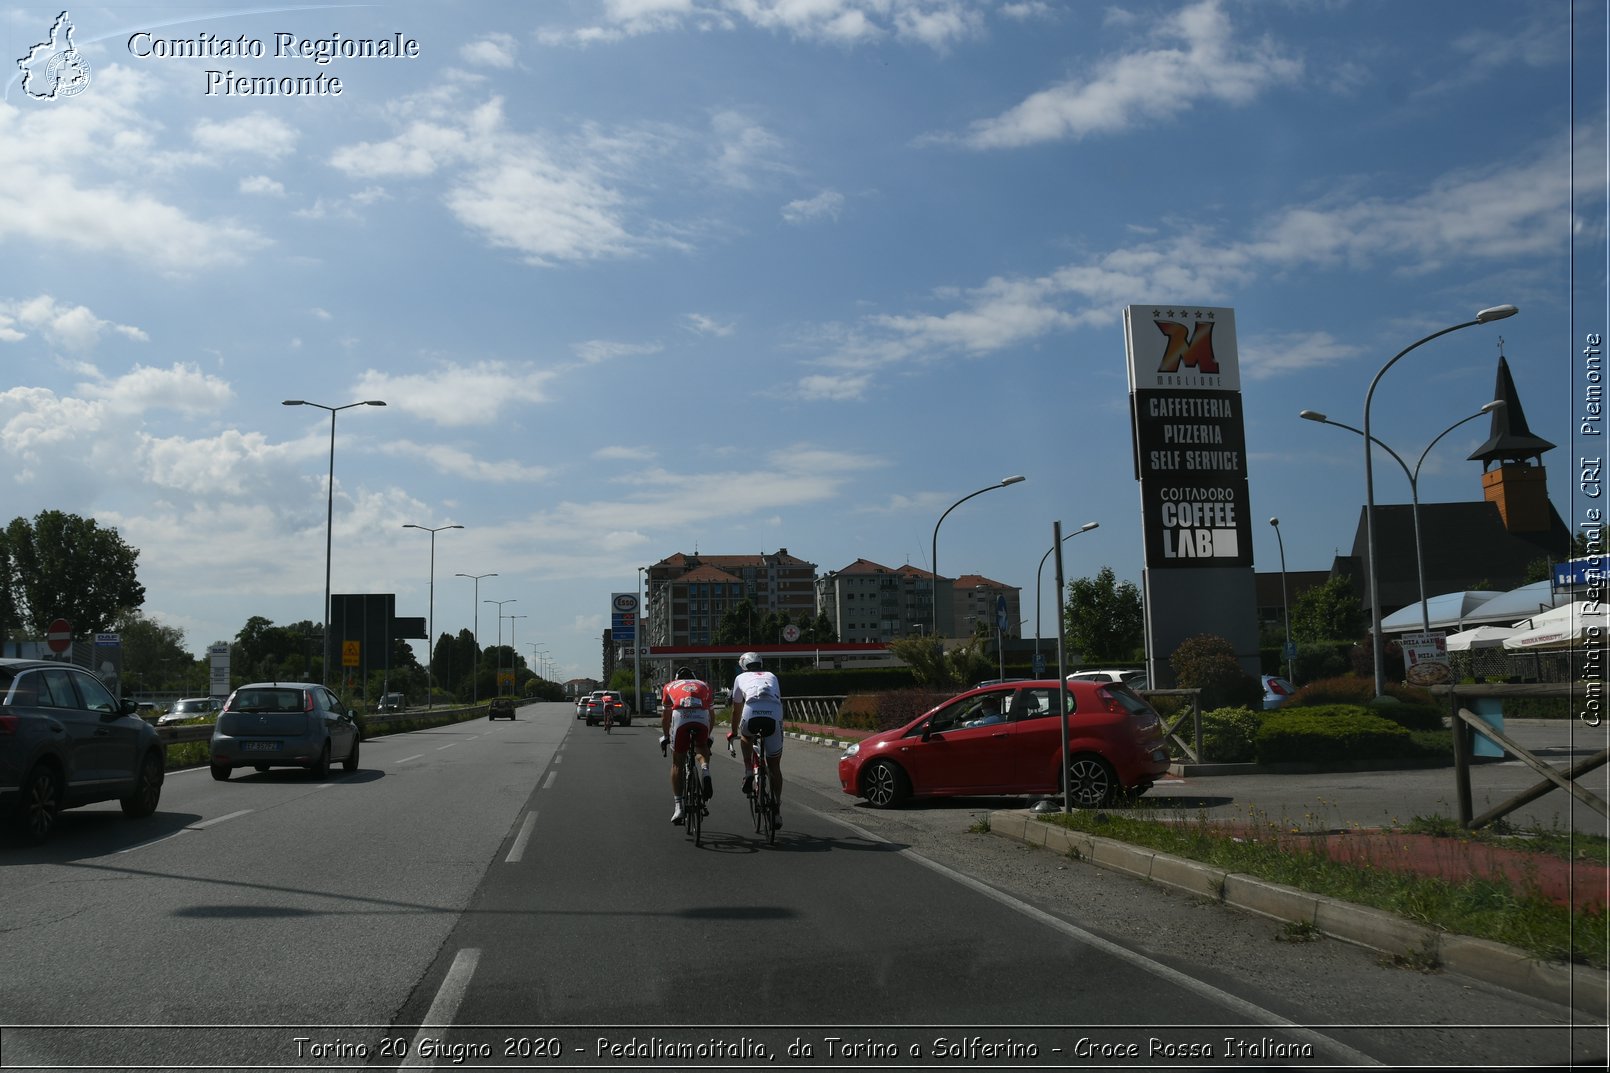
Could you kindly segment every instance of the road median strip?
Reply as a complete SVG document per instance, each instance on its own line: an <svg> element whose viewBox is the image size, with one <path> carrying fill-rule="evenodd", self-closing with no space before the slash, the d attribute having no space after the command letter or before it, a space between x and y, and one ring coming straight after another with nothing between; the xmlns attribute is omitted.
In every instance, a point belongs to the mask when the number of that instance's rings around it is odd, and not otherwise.
<svg viewBox="0 0 1610 1073"><path fill-rule="evenodd" d="M1542 962L1518 949L1487 940L1455 935L1414 923L1395 914L1296 889L1117 840L1076 832L1041 820L1027 809L995 811L988 815L989 833L1158 883L1272 919L1308 925L1320 933L1393 956L1421 961L1427 959L1453 972L1592 1014L1602 1015L1610 1001L1610 977L1589 967Z"/></svg>

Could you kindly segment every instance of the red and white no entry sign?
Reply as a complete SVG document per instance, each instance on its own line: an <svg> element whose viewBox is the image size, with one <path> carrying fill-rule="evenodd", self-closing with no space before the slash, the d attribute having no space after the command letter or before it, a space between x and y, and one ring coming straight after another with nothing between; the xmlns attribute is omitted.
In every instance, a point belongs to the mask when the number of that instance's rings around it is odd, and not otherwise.
<svg viewBox="0 0 1610 1073"><path fill-rule="evenodd" d="M47 644L51 651L57 653L64 653L72 646L72 626L66 619L58 618L50 623L46 634Z"/></svg>

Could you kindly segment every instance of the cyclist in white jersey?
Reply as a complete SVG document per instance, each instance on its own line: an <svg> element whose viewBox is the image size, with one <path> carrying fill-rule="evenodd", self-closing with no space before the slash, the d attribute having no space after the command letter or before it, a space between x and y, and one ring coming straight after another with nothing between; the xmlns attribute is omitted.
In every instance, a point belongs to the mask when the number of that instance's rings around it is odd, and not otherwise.
<svg viewBox="0 0 1610 1073"><path fill-rule="evenodd" d="M743 753L746 774L754 761L748 733L751 719L770 719L771 729L763 740L765 757L768 767L773 801L779 812L783 781L781 771L781 756L783 748L783 702L779 683L775 674L764 669L762 657L754 652L745 652L739 659L740 672L732 685L728 741L738 734ZM752 793L752 777L745 774L744 793ZM781 826L779 813L776 826Z"/></svg>

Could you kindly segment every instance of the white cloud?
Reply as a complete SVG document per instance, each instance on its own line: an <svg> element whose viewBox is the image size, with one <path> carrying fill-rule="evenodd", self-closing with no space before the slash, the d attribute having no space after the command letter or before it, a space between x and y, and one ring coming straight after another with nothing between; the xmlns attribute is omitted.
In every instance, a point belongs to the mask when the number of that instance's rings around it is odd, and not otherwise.
<svg viewBox="0 0 1610 1073"><path fill-rule="evenodd" d="M546 29L538 33L538 40L548 45L588 45L615 42L642 35L688 29L703 31L730 31L743 24L805 40L848 47L892 38L920 44L941 52L958 41L982 34L984 14L969 0L701 0L607 0L599 23L568 29Z"/></svg>
<svg viewBox="0 0 1610 1073"><path fill-rule="evenodd" d="M532 368L515 368L501 361L483 361L470 365L446 363L427 373L393 374L371 368L358 378L355 388L358 397L383 400L390 406L444 427L479 426L513 406L548 402L544 387L554 376L554 372Z"/></svg>
<svg viewBox="0 0 1610 1073"><path fill-rule="evenodd" d="M811 198L795 200L786 204L781 212L785 221L791 224L801 224L824 218L838 220L845 202L844 196L835 190L825 190Z"/></svg>
<svg viewBox="0 0 1610 1073"><path fill-rule="evenodd" d="M737 327L731 323L721 323L705 315L696 313L684 314L684 319L687 328L697 334L721 337L728 337L734 334Z"/></svg>
<svg viewBox="0 0 1610 1073"><path fill-rule="evenodd" d="M239 183L238 188L241 193L251 195L283 197L285 193L284 184L267 176L257 175L242 178Z"/></svg>
<svg viewBox="0 0 1610 1073"><path fill-rule="evenodd" d="M504 33L492 33L476 41L466 44L460 48L460 56L468 63L477 67L491 67L501 69L514 68L517 43L511 35Z"/></svg>
<svg viewBox="0 0 1610 1073"><path fill-rule="evenodd" d="M217 377L203 373L193 365L176 364L166 369L137 365L125 374L80 385L79 389L86 398L103 402L113 411L137 415L159 410L171 410L190 415L204 415L217 413L234 399L234 393L228 383Z"/></svg>
<svg viewBox="0 0 1610 1073"><path fill-rule="evenodd" d="M435 443L425 444L399 440L387 444L380 449L383 453L412 460L453 477L493 484L535 483L547 480L552 474L551 468L531 465L511 459L480 459L468 451L449 444Z"/></svg>
<svg viewBox="0 0 1610 1073"><path fill-rule="evenodd" d="M99 317L82 305L66 306L47 294L20 301L0 302L0 340L16 342L26 338L26 331L36 331L51 345L72 354L84 354L94 349L105 332L109 330L137 342L149 341L147 334L137 327L115 324Z"/></svg>
<svg viewBox="0 0 1610 1073"><path fill-rule="evenodd" d="M240 154L261 156L276 159L294 150L299 133L281 118L259 112L224 121L202 119L192 128L192 138L199 148L210 154Z"/></svg>
<svg viewBox="0 0 1610 1073"><path fill-rule="evenodd" d="M1178 117L1202 99L1244 105L1268 89L1293 81L1303 72L1302 62L1267 40L1242 43L1216 0L1206 0L1183 9L1147 34L1147 39L1176 39L1182 47L1149 47L1103 62L1091 78L1071 80L1033 94L1000 116L975 122L961 138L935 137L935 141L957 140L974 149L1010 148L1117 132L1143 121Z"/></svg>
<svg viewBox="0 0 1610 1073"><path fill-rule="evenodd" d="M586 364L596 364L617 358L648 355L658 353L664 348L660 343L637 344L603 340L590 340L572 345L573 350Z"/></svg>

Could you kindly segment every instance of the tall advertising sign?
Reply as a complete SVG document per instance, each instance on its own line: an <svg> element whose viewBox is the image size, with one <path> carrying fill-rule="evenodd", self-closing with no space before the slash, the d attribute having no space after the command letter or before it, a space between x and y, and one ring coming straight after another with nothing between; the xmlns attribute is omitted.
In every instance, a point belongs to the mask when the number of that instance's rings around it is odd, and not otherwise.
<svg viewBox="0 0 1610 1073"><path fill-rule="evenodd" d="M1208 632L1229 639L1248 674L1259 674L1251 515L1234 309L1222 307L1162 304L1127 306L1124 313L1136 474L1142 498L1146 617L1150 679L1155 684L1171 682L1167 658L1184 638Z"/></svg>

